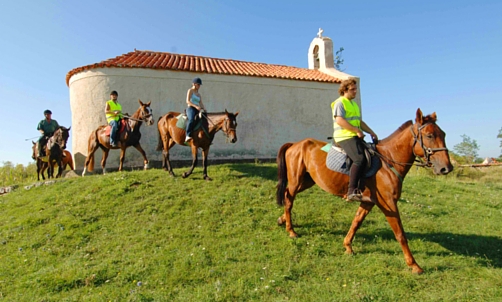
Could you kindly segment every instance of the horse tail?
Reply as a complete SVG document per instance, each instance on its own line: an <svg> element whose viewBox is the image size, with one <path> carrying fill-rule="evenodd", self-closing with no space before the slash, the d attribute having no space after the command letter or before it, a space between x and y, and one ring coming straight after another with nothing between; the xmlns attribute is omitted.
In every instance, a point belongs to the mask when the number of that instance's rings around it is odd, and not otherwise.
<svg viewBox="0 0 502 302"><path fill-rule="evenodd" d="M287 174L286 153L287 149L291 147L294 143L285 143L280 149L277 156L278 174L278 183L276 187L277 188L276 195L276 199L278 206L284 206L284 202L287 185Z"/></svg>
<svg viewBox="0 0 502 302"><path fill-rule="evenodd" d="M163 147L163 145L160 130L161 125L161 121L162 121L164 117L160 117L158 121L158 128L157 126L158 134L158 141L156 149L156 151L162 151Z"/></svg>
<svg viewBox="0 0 502 302"><path fill-rule="evenodd" d="M91 172L93 171L95 162L94 157L94 152L92 152L94 148L95 144L99 144L97 130L92 132L89 138L88 143L88 157L86 160L86 164L85 168L87 168L87 171Z"/></svg>

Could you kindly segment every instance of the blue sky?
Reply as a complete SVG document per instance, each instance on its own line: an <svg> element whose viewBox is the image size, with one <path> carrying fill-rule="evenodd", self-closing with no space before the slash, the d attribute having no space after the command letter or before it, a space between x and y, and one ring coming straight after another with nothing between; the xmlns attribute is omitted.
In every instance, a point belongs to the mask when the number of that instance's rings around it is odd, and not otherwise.
<svg viewBox="0 0 502 302"><path fill-rule="evenodd" d="M29 1L4 1L0 13L0 104L2 108L0 123L0 163L9 161L26 165L31 161L31 141L26 139L38 136L36 125L43 117L43 111L48 108L53 111L53 116L61 125L71 126L71 118L68 89L64 77L73 68L98 62L135 50L152 50L308 68L307 54L310 43L321 26L325 36L332 38L335 49L344 46L345 72L360 77L364 119L381 138L388 136L404 122L415 117L416 109L420 107L425 114L437 112L438 123L447 134L447 144L450 149L461 141L464 133L479 143L479 157L496 157L501 154L500 141L496 137L502 126L501 110L502 92L501 76L502 36L502 1L300 1L171 1Z"/></svg>

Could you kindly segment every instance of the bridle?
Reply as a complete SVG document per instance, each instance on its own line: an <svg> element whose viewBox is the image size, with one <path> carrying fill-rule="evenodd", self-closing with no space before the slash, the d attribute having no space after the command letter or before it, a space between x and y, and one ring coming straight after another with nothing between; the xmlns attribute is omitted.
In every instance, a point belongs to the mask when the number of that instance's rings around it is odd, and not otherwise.
<svg viewBox="0 0 502 302"><path fill-rule="evenodd" d="M415 157L415 162L419 162L415 165L419 166L428 167L432 167L433 165L431 161L430 162L430 157L435 153L433 152L442 151L448 151L448 149L446 148L433 148L425 147L423 143L423 136L421 130L425 127L432 123L427 123L419 127L417 127L417 136L413 131L413 126L410 126L410 130L414 139L413 145L412 147L413 153ZM424 156L418 156L415 152L415 146L418 142L423 151ZM419 160L416 159L418 158Z"/></svg>
<svg viewBox="0 0 502 302"><path fill-rule="evenodd" d="M152 116L152 114L150 110L149 113L145 115L144 112L143 108L141 109L142 115L139 119L137 119L127 115L124 115L123 118L138 122L146 122L148 118Z"/></svg>
<svg viewBox="0 0 502 302"><path fill-rule="evenodd" d="M234 131L235 133L237 124L236 122L235 127L230 127L230 118L227 116L226 116L223 122L222 128L221 128L226 137L226 142L228 142L230 132L233 131ZM216 126L212 121L206 114L204 111L202 114L213 126Z"/></svg>

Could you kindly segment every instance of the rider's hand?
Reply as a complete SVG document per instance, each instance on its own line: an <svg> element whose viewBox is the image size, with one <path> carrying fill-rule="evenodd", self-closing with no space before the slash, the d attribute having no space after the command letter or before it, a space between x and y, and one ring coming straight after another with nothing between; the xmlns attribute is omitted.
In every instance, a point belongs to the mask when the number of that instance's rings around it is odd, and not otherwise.
<svg viewBox="0 0 502 302"><path fill-rule="evenodd" d="M356 133L359 138L363 139L365 136L365 134L360 130L359 129Z"/></svg>

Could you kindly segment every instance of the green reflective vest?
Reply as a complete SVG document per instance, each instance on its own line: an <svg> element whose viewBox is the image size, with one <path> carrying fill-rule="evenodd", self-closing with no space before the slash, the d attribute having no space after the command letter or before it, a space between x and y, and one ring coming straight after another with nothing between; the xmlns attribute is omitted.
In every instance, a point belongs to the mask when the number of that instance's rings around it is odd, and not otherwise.
<svg viewBox="0 0 502 302"><path fill-rule="evenodd" d="M352 138L358 135L354 132L350 131L343 128L336 123L336 119L334 116L334 110L336 102L341 102L345 110L346 114L344 118L353 126L360 128L361 117L360 116L360 110L356 102L348 99L344 97L340 97L331 104L334 130L333 137L336 143L337 142L345 140Z"/></svg>
<svg viewBox="0 0 502 302"><path fill-rule="evenodd" d="M118 103L116 103L112 100L107 101L108 106L109 104L110 111L115 111L117 110L122 111L121 105ZM116 120L117 121L122 118L122 113L119 113L121 114L115 116L114 114L106 113L107 123L109 124L112 120Z"/></svg>

